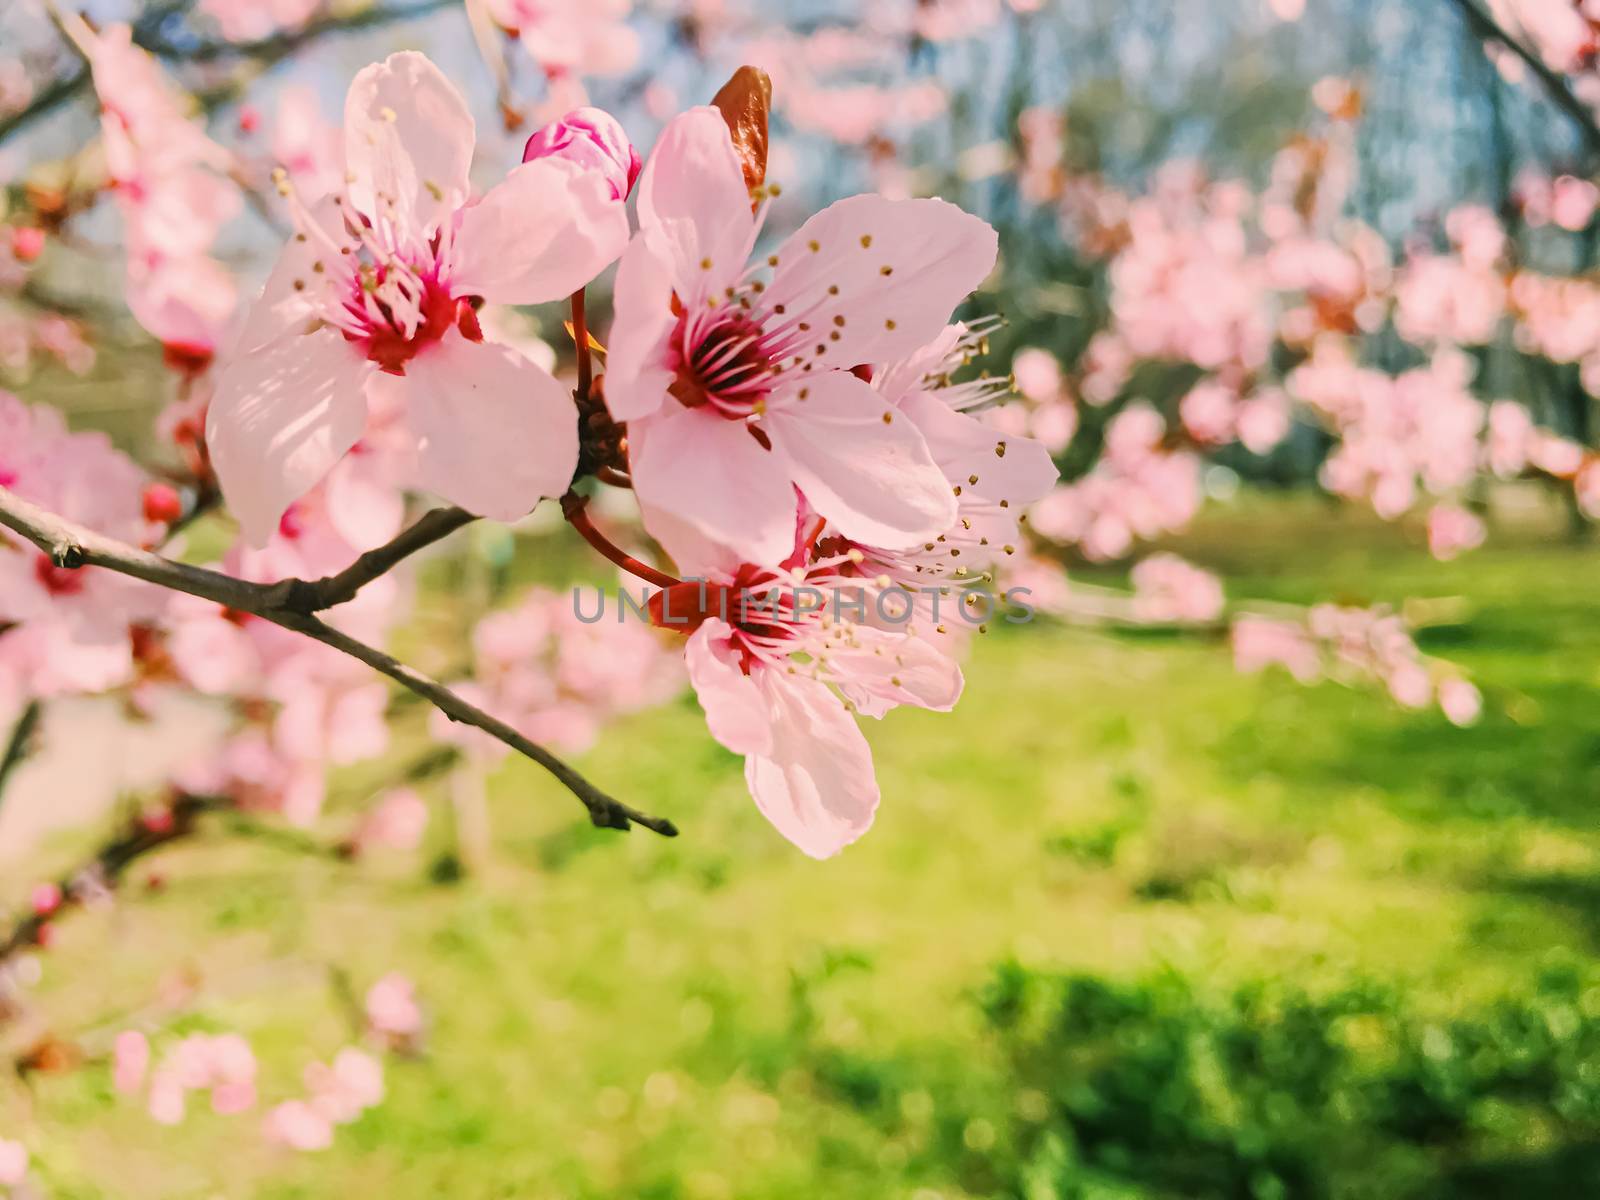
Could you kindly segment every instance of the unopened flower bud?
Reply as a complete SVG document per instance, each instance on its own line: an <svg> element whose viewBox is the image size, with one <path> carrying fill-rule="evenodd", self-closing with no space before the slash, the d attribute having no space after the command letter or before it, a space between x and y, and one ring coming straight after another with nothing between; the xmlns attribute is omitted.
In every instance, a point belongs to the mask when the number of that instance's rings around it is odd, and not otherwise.
<svg viewBox="0 0 1600 1200"><path fill-rule="evenodd" d="M162 482L153 482L144 489L142 500L143 510L146 520L155 523L170 524L178 520L183 514L183 501L177 490L169 484Z"/></svg>
<svg viewBox="0 0 1600 1200"><path fill-rule="evenodd" d="M630 194L642 165L638 154L618 121L603 110L584 106L537 130L528 140L523 157L524 163L547 157L563 158L587 169L599 171L608 181L616 198L623 201Z"/></svg>
<svg viewBox="0 0 1600 1200"><path fill-rule="evenodd" d="M62 892L58 884L47 882L34 886L31 896L31 905L35 914L41 917L48 917L60 908L63 898Z"/></svg>
<svg viewBox="0 0 1600 1200"><path fill-rule="evenodd" d="M45 245L45 232L40 228L28 226L18 226L11 231L12 254L18 261L31 263L40 257Z"/></svg>

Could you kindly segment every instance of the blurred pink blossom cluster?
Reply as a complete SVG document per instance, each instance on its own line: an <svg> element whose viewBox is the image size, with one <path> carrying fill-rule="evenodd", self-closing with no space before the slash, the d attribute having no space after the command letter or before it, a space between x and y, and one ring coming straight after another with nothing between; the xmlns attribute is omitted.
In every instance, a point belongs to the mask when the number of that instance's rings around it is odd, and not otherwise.
<svg viewBox="0 0 1600 1200"><path fill-rule="evenodd" d="M407 787L393 788L381 796L362 817L347 845L352 855L376 851L408 851L414 849L421 843L429 818L428 805L414 789Z"/></svg>
<svg viewBox="0 0 1600 1200"><path fill-rule="evenodd" d="M993 420L996 426L1019 436L1031 436L1055 455L1067 449L1078 427L1078 411L1060 364L1050 351L1037 347L1023 347L1013 358L1012 377L1016 391L1023 402L999 406L993 410Z"/></svg>
<svg viewBox="0 0 1600 1200"><path fill-rule="evenodd" d="M366 1110L382 1102L385 1092L383 1061L366 1051L351 1045L340 1050L330 1063L311 1063L303 1074L306 1096L281 1102L268 1112L263 1123L263 1134L268 1141L296 1151L315 1152L331 1147L336 1127L357 1121Z"/></svg>
<svg viewBox="0 0 1600 1200"><path fill-rule="evenodd" d="M1402 617L1385 607L1356 608L1323 603L1312 608L1303 620L1251 615L1240 617L1234 624L1231 637L1238 670L1253 673L1271 665L1284 666L1299 682L1309 683L1324 677L1347 683L1376 682L1384 686L1396 702L1406 708L1421 709L1435 702L1450 722L1463 726L1474 724L1482 713L1482 698L1476 686L1453 669L1420 654Z"/></svg>
<svg viewBox="0 0 1600 1200"><path fill-rule="evenodd" d="M167 348L170 362L201 367L211 360L239 299L233 274L210 253L223 226L241 210L239 188L227 176L234 163L229 152L210 138L188 112L189 98L177 89L149 54L133 44L130 27L119 24L83 36L102 108L102 128L107 168L124 222L127 251L127 302L136 319Z"/></svg>
<svg viewBox="0 0 1600 1200"><path fill-rule="evenodd" d="M366 995L364 1009L369 1034L391 1051L414 1052L420 1044L424 1028L424 1017L412 981L402 974L391 972L375 982Z"/></svg>
<svg viewBox="0 0 1600 1200"><path fill-rule="evenodd" d="M158 637L151 646L147 687L154 690L177 682L204 695L230 699L240 720L226 742L186 765L174 779L179 788L194 795L230 795L242 806L281 813L296 825L310 825L321 812L330 767L368 760L389 746L387 688L357 661L255 616L223 609L199 598L176 596ZM402 511L397 493L339 485L336 476L294 505L264 548L235 545L221 565L238 577L267 583L286 578L318 578L344 568L356 554L398 532ZM339 629L380 643L404 613L409 590L398 576L389 574L329 616ZM366 535L354 545L345 538L350 530ZM360 467L363 459L357 455L341 471Z"/></svg>
<svg viewBox="0 0 1600 1200"><path fill-rule="evenodd" d="M1029 514L1030 527L1049 540L1074 545L1090 560L1110 560L1127 554L1137 541L1184 528L1199 509L1201 461L1191 452L1170 450L1165 444L1166 426L1159 414L1147 406L1134 404L1114 416L1106 429L1104 454L1093 470L1081 479L1064 484L1033 506Z"/></svg>
<svg viewBox="0 0 1600 1200"><path fill-rule="evenodd" d="M767 71L773 82L774 104L798 132L818 134L840 145L868 150L871 162L882 171L879 181L886 194L907 195L902 166L893 150L897 138L945 113L948 101L944 88L932 78L906 78L893 34L866 24L852 28L823 27L804 33L783 29L763 29L741 43L741 58Z"/></svg>
<svg viewBox="0 0 1600 1200"><path fill-rule="evenodd" d="M1147 622L1197 624L1216 620L1224 609L1224 596L1221 581L1214 575L1170 553L1157 553L1140 561L1130 573L1134 591L1134 612L1139 619Z"/></svg>
<svg viewBox="0 0 1600 1200"><path fill-rule="evenodd" d="M0 374L21 378L31 373L40 357L53 359L74 374L84 375L95 363L95 354L78 319L14 302L11 297L25 289L46 248L48 238L43 227L19 219L14 224L0 218Z"/></svg>
<svg viewBox="0 0 1600 1200"><path fill-rule="evenodd" d="M239 1033L190 1034L174 1044L152 1069L152 1049L144 1033L130 1029L116 1036L113 1053L113 1080L118 1091L128 1096L144 1093L147 1110L156 1122L174 1126L185 1120L190 1092L208 1092L211 1109L220 1115L234 1115L256 1106L257 1060L249 1044Z"/></svg>
<svg viewBox="0 0 1600 1200"><path fill-rule="evenodd" d="M1126 217L1128 242L1110 264L1111 306L1117 331L1135 358L1181 361L1214 370L1229 364L1252 372L1264 365L1274 338L1273 312L1265 302L1268 281L1263 259L1254 252L1245 222L1255 200L1243 183L1208 181L1197 164L1177 161L1158 170L1149 193L1130 202Z"/></svg>
<svg viewBox="0 0 1600 1200"><path fill-rule="evenodd" d="M142 1096L151 1118L163 1125L180 1125L188 1114L190 1093L207 1093L211 1110L220 1115L237 1115L257 1107L259 1063L248 1041L238 1033L192 1033L175 1042L156 1062L149 1038L136 1028L119 1032L113 1043L111 1069L114 1088L125 1096ZM305 1152L330 1147L336 1127L352 1122L385 1098L384 1071L382 1059L355 1044L341 1049L329 1063L313 1062L303 1071L304 1096L283 1101L268 1111L262 1125L264 1137L270 1142ZM369 1036L386 1050L411 1052L417 1048L422 1030L422 1015L409 980L394 972L380 979L368 993L365 1008ZM16 1167L8 1143L0 1142L0 1172L11 1166L18 1179L27 1166L25 1152ZM0 1173L0 1186L17 1182Z"/></svg>
<svg viewBox="0 0 1600 1200"><path fill-rule="evenodd" d="M1450 350L1436 354L1429 365L1394 376L1352 363L1342 342L1321 341L1310 359L1292 372L1287 383L1291 394L1323 416L1340 440L1320 470L1323 485L1338 496L1368 498L1381 517L1393 518L1409 510L1423 492L1437 497L1459 490L1475 477L1479 462L1479 438L1485 422L1485 406L1468 390L1473 368L1466 356Z"/></svg>
<svg viewBox="0 0 1600 1200"><path fill-rule="evenodd" d="M1443 256L1416 246L1399 272L1395 287L1395 325L1401 336L1418 345L1478 345L1493 340L1505 311L1507 295L1502 259L1508 242L1499 220L1486 207L1471 205L1455 208L1445 218L1445 228L1453 253Z"/></svg>
<svg viewBox="0 0 1600 1200"><path fill-rule="evenodd" d="M1532 47L1544 64L1557 73L1574 75L1577 94L1592 107L1600 108L1600 79L1592 73L1600 40L1600 14L1595 11L1592 0L1487 0L1488 10L1498 23L1524 44ZM1528 74L1526 65L1508 48L1493 41L1485 43L1485 50L1506 78L1516 83Z"/></svg>
<svg viewBox="0 0 1600 1200"><path fill-rule="evenodd" d="M1600 188L1590 181L1567 174L1552 176L1526 167L1516 178L1512 198L1523 218L1532 228L1539 228L1551 224L1569 232L1580 232L1586 228L1600 205Z"/></svg>

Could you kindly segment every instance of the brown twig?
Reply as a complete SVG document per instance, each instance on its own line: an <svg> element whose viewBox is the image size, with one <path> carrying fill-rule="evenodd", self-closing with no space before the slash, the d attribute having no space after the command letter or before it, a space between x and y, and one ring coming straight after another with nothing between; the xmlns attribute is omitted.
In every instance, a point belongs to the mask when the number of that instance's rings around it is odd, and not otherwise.
<svg viewBox="0 0 1600 1200"><path fill-rule="evenodd" d="M0 761L0 801L3 801L5 790L11 776L31 752L32 740L42 714L42 702L36 698L30 700L19 715Z"/></svg>
<svg viewBox="0 0 1600 1200"><path fill-rule="evenodd" d="M294 580L260 585L201 567L180 563L90 531L31 503L0 486L0 523L29 540L63 570L95 566L208 600L234 611L251 614L310 638L365 663L423 698L454 720L480 729L543 766L582 802L595 826L625 830L635 823L665 836L678 833L671 821L645 814L607 795L555 755L429 677L286 603L297 584L304 588L306 581Z"/></svg>
<svg viewBox="0 0 1600 1200"><path fill-rule="evenodd" d="M563 515L568 522L590 545L611 562L639 578L663 588L677 587L682 581L641 561L615 545L593 524L587 513L588 498L569 491L561 500Z"/></svg>
<svg viewBox="0 0 1600 1200"><path fill-rule="evenodd" d="M475 515L458 507L434 508L386 544L364 553L342 572L316 580L289 580L283 607L308 615L349 602L365 586L390 571L406 558L435 543L477 519Z"/></svg>
<svg viewBox="0 0 1600 1200"><path fill-rule="evenodd" d="M161 810L159 821L137 814L125 830L102 847L84 864L57 881L60 897L58 905L49 911L29 913L16 921L0 939L0 964L19 951L40 943L44 929L65 910L83 903L87 888L113 888L130 865L146 854L192 833L197 817L204 813L229 808L232 803L212 797L181 796L167 809Z"/></svg>
<svg viewBox="0 0 1600 1200"><path fill-rule="evenodd" d="M592 357L586 320L584 289L580 289L571 296L573 335L576 347L577 377L576 397L580 405L590 397L593 375Z"/></svg>

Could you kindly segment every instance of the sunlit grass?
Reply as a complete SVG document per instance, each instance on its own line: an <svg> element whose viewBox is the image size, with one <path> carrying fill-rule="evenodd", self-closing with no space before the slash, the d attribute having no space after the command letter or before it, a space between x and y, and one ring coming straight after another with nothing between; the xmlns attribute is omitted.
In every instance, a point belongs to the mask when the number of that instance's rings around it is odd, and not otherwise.
<svg viewBox="0 0 1600 1200"><path fill-rule="evenodd" d="M1295 501L1254 504L1205 525L1179 549L1229 572L1232 592L1299 600L1462 596L1462 620L1430 634L1429 646L1474 673L1490 701L1482 727L1462 732L1435 713L1402 713L1381 696L1234 674L1224 646L1172 638L1103 636L1041 623L979 639L958 717L898 712L871 729L885 800L874 832L832 863L815 864L786 847L746 799L739 762L708 739L692 699L616 724L581 764L610 789L679 822L680 840L589 831L572 801L531 766L510 761L492 777L495 860L479 877L439 884L429 870L450 847L443 791L425 853L356 867L217 832L154 863L165 886L67 926L45 963L35 1028L75 1037L110 1015L247 1031L268 1064L264 1093L289 1096L307 1055L329 1056L350 1036L329 972L343 970L359 989L392 968L415 977L432 1020L424 1057L391 1066L389 1099L320 1155L296 1157L262 1148L253 1119L198 1114L176 1131L154 1126L135 1103L113 1099L101 1069L36 1079L3 1108L65 1196L685 1197L957 1197L955 1156L981 1152L993 1129L942 1130L940 1105L1004 1115L1018 1102L973 997L1001 960L1128 981L1165 968L1210 986L1287 979L1314 994L1366 977L1400 990L1417 1011L1447 1017L1526 988L1543 963L1592 956L1600 919L1594 803L1600 776L1592 552L1532 527L1452 565L1428 563L1410 531ZM448 661L446 607L427 602L417 649ZM330 833L347 823L365 772L327 818Z"/></svg>

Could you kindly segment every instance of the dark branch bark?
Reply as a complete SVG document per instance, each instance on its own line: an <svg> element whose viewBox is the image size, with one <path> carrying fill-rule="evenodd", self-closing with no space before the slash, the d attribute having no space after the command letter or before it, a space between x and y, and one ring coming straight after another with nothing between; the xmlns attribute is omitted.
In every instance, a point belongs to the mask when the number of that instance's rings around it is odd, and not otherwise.
<svg viewBox="0 0 1600 1200"><path fill-rule="evenodd" d="M645 814L607 795L555 755L435 681L376 648L366 645L287 603L296 586L306 587L306 581L292 580L274 584L257 584L201 567L180 563L80 527L0 487L0 523L33 543L59 567L69 569L96 566L205 599L235 611L252 614L358 659L430 702L454 720L480 729L546 768L584 804L594 825L622 830L637 824L665 836L677 836L671 821Z"/></svg>
<svg viewBox="0 0 1600 1200"><path fill-rule="evenodd" d="M12 774L26 759L31 752L31 744L42 713L42 702L36 698L27 703L19 715L0 761L0 802L3 802L5 790Z"/></svg>

